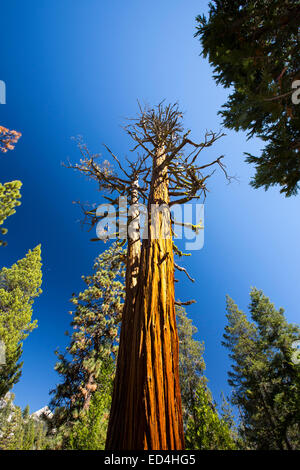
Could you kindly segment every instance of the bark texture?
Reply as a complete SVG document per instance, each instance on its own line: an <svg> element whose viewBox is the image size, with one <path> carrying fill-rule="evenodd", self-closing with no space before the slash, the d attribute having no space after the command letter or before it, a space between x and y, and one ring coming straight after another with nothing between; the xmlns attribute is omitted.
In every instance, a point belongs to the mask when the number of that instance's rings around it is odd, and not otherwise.
<svg viewBox="0 0 300 470"><path fill-rule="evenodd" d="M157 211L158 207L169 202L167 166L162 166L166 157L163 145L158 150L154 159L150 192L148 203L148 239L143 240L138 279L134 293L133 308L129 305L131 292L124 311L116 377L106 447L110 450L179 450L184 448L184 440L179 379L179 348L175 314L173 249L169 211Z"/></svg>
<svg viewBox="0 0 300 470"><path fill-rule="evenodd" d="M118 442L121 436L126 435L125 422L125 414L123 411L124 403L128 402L128 388L127 384L130 364L127 359L132 341L134 310L141 251L141 246L140 237L137 232L136 236L128 239L126 267L126 294L122 317L122 321L116 371L110 416L107 435L106 447L109 449L118 449ZM139 228L139 220L138 207L129 216L129 222L137 231ZM137 189L138 181L136 180L132 185L130 205L133 206L138 203L138 194Z"/></svg>

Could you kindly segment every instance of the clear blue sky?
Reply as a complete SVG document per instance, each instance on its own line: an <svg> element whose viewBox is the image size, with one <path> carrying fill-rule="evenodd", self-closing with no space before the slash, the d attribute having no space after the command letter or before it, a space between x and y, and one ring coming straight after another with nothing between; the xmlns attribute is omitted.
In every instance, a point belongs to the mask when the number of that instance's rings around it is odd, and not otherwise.
<svg viewBox="0 0 300 470"><path fill-rule="evenodd" d="M168 0L147 2L116 0L109 2L94 0L29 0L25 2L10 0L1 6L1 42L0 79L7 83L7 105L0 105L0 124L21 131L23 135L15 150L0 158L0 182L19 179L23 182L22 205L8 222L8 246L0 251L0 266L8 266L24 256L29 249L41 242L43 259L43 294L34 306L34 318L38 319L39 326L24 343L24 365L22 379L14 389L17 404L24 406L28 403L33 411L49 402L49 390L55 386L58 377L53 368L55 361L54 350L66 344L65 330L69 328L71 304L67 300L84 286L80 275L90 273L93 261L104 245L90 242L91 235L82 230L78 221L81 216L79 208L71 203L75 200L96 202L100 199L91 183L60 164L69 157L74 161L80 157L70 137L82 134L93 152L101 151L103 141L122 157L128 153L129 143L120 126L126 116L133 117L137 111L136 99L155 105L164 98L169 102L178 101L185 114L185 126L192 129L193 138L200 140L206 129L219 130L221 125L217 112L226 99L227 91L215 85L209 64L200 56L200 44L194 37L196 15L207 10L207 1ZM228 394L227 373L229 366L227 352L220 344L225 323L225 294L231 295L242 308L247 309L250 286L261 288L279 306L285 307L288 321L298 322L300 301L299 278L300 255L299 250L299 198L285 199L275 188L266 192L252 189L248 183L254 170L244 162L243 151L258 153L261 146L259 140L247 142L244 134L227 131L227 135L204 155L205 162L221 154L225 155L228 172L240 179L228 186L221 173L211 178L205 208L205 247L184 264L197 280L195 286L183 280L177 288L177 297L184 299L194 297L198 303L187 309L199 331L198 338L205 341L205 356L209 384L217 401L222 390Z"/></svg>

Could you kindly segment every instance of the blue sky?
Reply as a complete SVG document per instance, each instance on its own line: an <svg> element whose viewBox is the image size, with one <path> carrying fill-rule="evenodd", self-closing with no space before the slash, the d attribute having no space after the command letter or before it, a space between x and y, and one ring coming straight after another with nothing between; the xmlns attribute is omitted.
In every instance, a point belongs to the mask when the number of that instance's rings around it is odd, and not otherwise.
<svg viewBox="0 0 300 470"><path fill-rule="evenodd" d="M122 158L129 152L130 142L120 127L126 118L137 114L137 100L153 105L164 99L168 102L178 101L184 113L184 127L192 129L192 137L201 141L206 129L218 130L222 127L217 112L226 99L227 91L215 85L208 62L200 56L200 44L194 37L196 15L207 11L207 1L156 0L150 3L137 1L59 0L10 0L1 6L0 32L1 44L0 79L7 83L7 105L0 105L0 124L23 133L15 150L0 157L1 182L19 179L23 182L22 205L8 222L8 246L0 250L0 266L8 266L24 256L29 249L41 242L43 259L43 293L34 306L34 318L38 319L39 326L24 343L24 363L22 379L14 388L17 404L36 410L49 402L49 391L59 380L53 368L55 361L54 349L66 346L65 330L69 328L71 305L68 301L72 294L82 289L81 275L90 273L94 259L103 248L102 244L89 242L91 235L82 229L79 222L81 214L73 200L101 202L95 186L60 164L68 158L75 162L79 156L71 137L81 134L93 152L102 152L102 142L106 143ZM229 366L227 351L220 345L225 324L225 296L227 292L243 309L248 307L250 285L263 289L276 305L285 307L288 321L299 322L300 301L299 278L300 253L299 248L299 197L286 199L276 190L254 190L248 184L254 169L244 162L243 151L258 154L262 144L257 140L247 142L245 134L226 131L227 135L202 155L205 162L224 154L228 172L239 178L229 186L220 172L209 180L209 192L205 205L205 246L184 263L197 283L189 284L182 275L176 294L180 299L195 298L197 303L187 309L199 331L197 337L205 342L206 373L214 396L218 401L222 390L228 394L227 373Z"/></svg>

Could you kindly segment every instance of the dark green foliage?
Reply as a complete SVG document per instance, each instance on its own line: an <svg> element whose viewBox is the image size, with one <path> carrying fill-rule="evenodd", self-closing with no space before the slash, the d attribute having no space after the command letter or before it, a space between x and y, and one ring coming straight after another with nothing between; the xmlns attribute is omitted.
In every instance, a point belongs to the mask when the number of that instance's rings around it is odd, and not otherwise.
<svg viewBox="0 0 300 470"><path fill-rule="evenodd" d="M300 106L292 102L292 95L295 90L291 87L295 81L300 79L300 53L299 40L300 0L216 0L210 3L209 17L197 16L197 34L201 43L204 57L207 57L214 70L214 79L226 88L232 87L233 91L230 95L221 112L225 126L230 129L247 131L249 137L256 135L267 143L259 157L248 154L246 161L255 165L256 173L251 183L254 188L262 187L266 189L274 185L279 185L282 193L288 196L296 194L299 186L300 176Z"/></svg>
<svg viewBox="0 0 300 470"><path fill-rule="evenodd" d="M227 303L227 314L228 324L225 329L224 340L223 344L230 350L230 356L233 362L232 369L229 373L229 383L233 388L233 404L238 406L241 416L241 422L240 431L247 447L258 449L294 449L300 447L299 435L300 411L300 367L292 361L293 343L300 338L300 328L290 324L285 319L283 309L276 310L274 306L262 292L254 288L250 292L251 301L249 309L252 321L248 320L246 316L228 296Z"/></svg>

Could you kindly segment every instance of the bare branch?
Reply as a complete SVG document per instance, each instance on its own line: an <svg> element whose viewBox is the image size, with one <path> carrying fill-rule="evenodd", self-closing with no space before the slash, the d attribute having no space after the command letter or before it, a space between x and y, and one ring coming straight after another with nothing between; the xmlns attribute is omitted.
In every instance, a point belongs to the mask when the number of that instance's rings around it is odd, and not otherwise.
<svg viewBox="0 0 300 470"><path fill-rule="evenodd" d="M196 300L191 300L189 301L183 302L179 301L175 301L175 305L182 306L186 306L196 303Z"/></svg>
<svg viewBox="0 0 300 470"><path fill-rule="evenodd" d="M185 273L186 275L189 279L190 280L193 282L195 282L195 278L194 280L189 274L185 268L178 265L174 262L174 267L178 270Z"/></svg>

